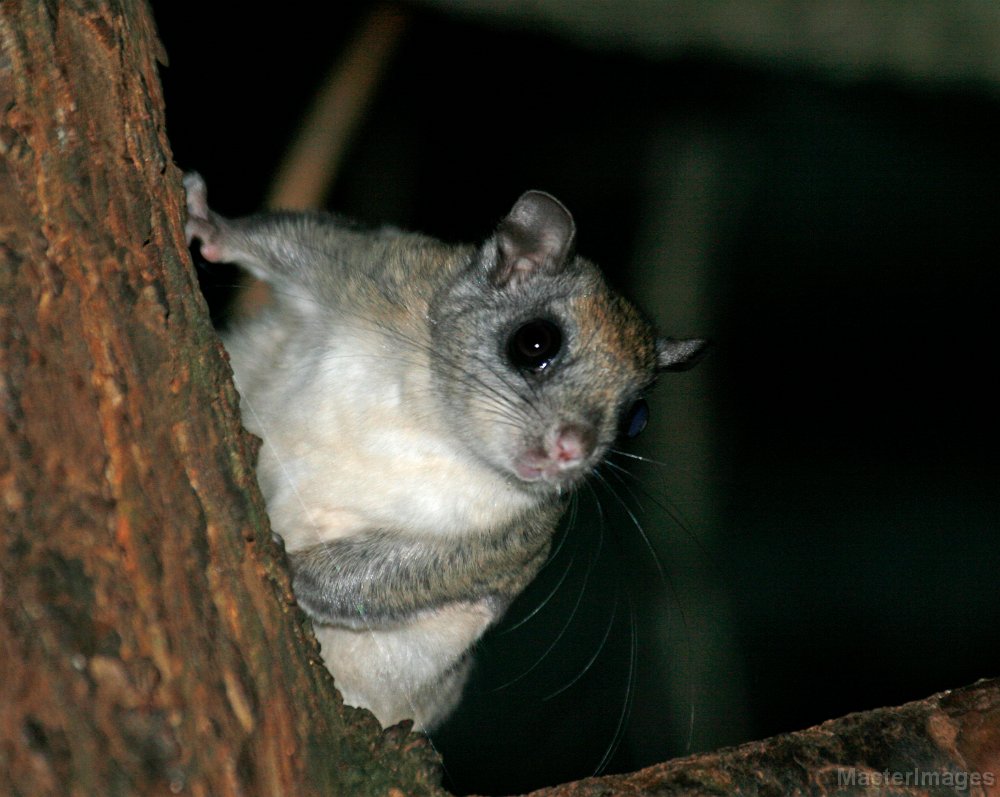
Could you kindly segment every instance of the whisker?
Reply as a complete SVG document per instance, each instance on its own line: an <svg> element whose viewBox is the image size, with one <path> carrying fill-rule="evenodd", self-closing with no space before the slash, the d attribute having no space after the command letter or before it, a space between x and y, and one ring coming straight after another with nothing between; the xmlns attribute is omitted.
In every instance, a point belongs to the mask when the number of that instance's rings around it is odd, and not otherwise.
<svg viewBox="0 0 1000 797"><path fill-rule="evenodd" d="M618 448L612 447L607 450L610 455L616 455L643 462L644 463L664 467L669 467L668 463L640 455L625 451Z"/></svg>
<svg viewBox="0 0 1000 797"><path fill-rule="evenodd" d="M637 652L638 646L637 629L635 608L630 595L627 595L629 609L630 625L629 666L625 692L626 696L613 738L602 759L592 774L596 777L604 772L622 743L634 703L634 686L637 670Z"/></svg>
<svg viewBox="0 0 1000 797"><path fill-rule="evenodd" d="M619 602L619 592L616 590L612 613L608 622L601 640L596 650L588 661L580 671L567 683L554 692L551 693L542 698L543 702L551 700L569 689L583 677L589 671L604 649L616 619Z"/></svg>
<svg viewBox="0 0 1000 797"><path fill-rule="evenodd" d="M503 636L521 627L546 606L559 590L571 571L579 547L577 547L570 556L570 560L564 569L555 586L538 605L527 615L510 626L496 632L496 636ZM556 560L563 548L569 535L569 531L574 527L578 512L578 497L574 493L571 497L568 518L564 525L555 549L550 552L545 562L539 569L535 576L536 579Z"/></svg>
<svg viewBox="0 0 1000 797"><path fill-rule="evenodd" d="M406 335L375 318L358 315L352 311L349 315L355 320L365 323L379 333L387 336L408 349L424 353L453 378L471 388L478 388L494 397L498 403L513 408L510 396L461 363L453 362L445 358L430 344ZM518 409L527 409L539 420L542 416L537 405L537 388L527 377L518 382L475 353L467 353L476 364L495 378L522 403ZM336 313L343 312L338 308L330 305L309 294L281 289L271 283L267 284L274 294L282 297L311 303L321 310ZM380 357L419 366L424 364L420 361L383 353ZM370 352L360 352L356 355L344 354L328 355L323 359L330 360L351 357L367 358L371 356ZM514 415L511 419L515 424L522 419ZM231 287L243 287L238 284Z"/></svg>
<svg viewBox="0 0 1000 797"><path fill-rule="evenodd" d="M617 495L606 480L598 474L599 478L618 500L639 532L641 538L652 555L660 579L668 591L673 604L677 610L684 633L684 656L688 664L687 688L689 695L689 707L688 736L685 749L690 750L692 745L696 711L694 674L690 672L690 664L694 659L692 635L690 625L676 586L672 579L667 576L655 549L635 515ZM705 549L684 523L671 513L651 496L647 496L669 514L707 556ZM648 492L640 486L644 493Z"/></svg>
<svg viewBox="0 0 1000 797"><path fill-rule="evenodd" d="M555 549L551 551L546 561L539 570L539 574L548 568L557 558L565 546L576 518L578 502L576 494L571 495L570 507L571 515L567 522L563 524L561 529ZM571 556L571 561L575 558L576 550Z"/></svg>
<svg viewBox="0 0 1000 797"><path fill-rule="evenodd" d="M709 551L695 533L683 513L672 502L663 500L643 485L639 478L626 469L606 459L603 464L609 465L614 470L633 479L636 487L644 498L664 512L685 535L696 546L707 562L712 562L712 557ZM635 493L620 479L619 480L623 487L637 504L641 503Z"/></svg>
<svg viewBox="0 0 1000 797"><path fill-rule="evenodd" d="M586 591L588 582L598 558L594 555L589 563L584 575L581 587L569 616L551 643L539 657L525 670L520 675L489 691L494 692L500 691L520 681L534 670L546 659L559 643L571 625L576 616Z"/></svg>
<svg viewBox="0 0 1000 797"><path fill-rule="evenodd" d="M609 491L616 499L629 518L652 557L661 582L665 587L668 586L668 580L661 562L658 553L652 543L634 512L622 498L618 495L604 476L598 472L595 472L595 476Z"/></svg>
<svg viewBox="0 0 1000 797"><path fill-rule="evenodd" d="M560 589L571 571L575 556L575 551L570 560L556 584L540 603L535 608L522 618L513 624L506 627L495 634L498 636L503 636L521 627L539 613L551 600Z"/></svg>

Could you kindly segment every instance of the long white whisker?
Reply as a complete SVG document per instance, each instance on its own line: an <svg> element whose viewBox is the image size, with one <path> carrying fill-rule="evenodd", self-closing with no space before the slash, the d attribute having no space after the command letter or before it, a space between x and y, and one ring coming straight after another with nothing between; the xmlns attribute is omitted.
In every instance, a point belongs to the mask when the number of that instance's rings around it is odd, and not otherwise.
<svg viewBox="0 0 1000 797"><path fill-rule="evenodd" d="M554 587L534 609L518 621L498 632L497 636L503 636L521 627L539 613L551 600L560 589L571 571L573 563L575 560L575 550L569 562Z"/></svg>
<svg viewBox="0 0 1000 797"><path fill-rule="evenodd" d="M592 774L597 777L607 768L622 742L634 702L634 684L637 668L637 654L638 642L636 628L635 608L630 595L627 595L629 609L630 627L629 664L625 693L625 698L614 736L602 759Z"/></svg>
<svg viewBox="0 0 1000 797"><path fill-rule="evenodd" d="M588 582L597 558L595 555L588 564L579 593L569 616L551 643L535 661L519 675L492 690L493 692L500 691L518 682L532 672L546 659L559 643L574 620L586 592Z"/></svg>
<svg viewBox="0 0 1000 797"><path fill-rule="evenodd" d="M606 459L603 464L610 466L614 470L623 475L628 476L635 481L635 485L645 499L653 504L665 513L685 535L688 539L692 541L703 555L706 561L710 562L712 558L708 550L694 532L681 511L671 502L662 500L643 485L636 476L626 469ZM619 478L619 482L637 504L640 503L638 496Z"/></svg>
<svg viewBox="0 0 1000 797"><path fill-rule="evenodd" d="M650 464L662 467L669 467L668 463L657 460L644 456L625 451L618 448L613 447L607 451L611 455L620 456Z"/></svg>
<svg viewBox="0 0 1000 797"><path fill-rule="evenodd" d="M641 539L650 553L652 557L661 582L666 588L668 585L668 580L659 557L658 553L652 543L635 514L625 501L620 498L607 480L602 474L595 472L595 476L609 491L618 501L621 506L638 532Z"/></svg>
<svg viewBox="0 0 1000 797"><path fill-rule="evenodd" d="M676 606L684 632L685 659L690 664L693 659L693 645L691 631L684 607L673 581L666 574L661 561L655 549L632 510L622 500L618 498L620 504L626 512L639 533L640 537L652 555L661 582L669 592L672 602ZM693 738L695 714L695 688L694 677L688 666L688 678L689 706L690 704L688 735L686 749L690 750ZM683 528L696 543L700 545L684 524L668 512L673 519ZM614 495L618 497L606 479L598 474L598 478Z"/></svg>
<svg viewBox="0 0 1000 797"><path fill-rule="evenodd" d="M611 632L616 618L619 601L618 591L616 589L616 593L611 616L607 624L603 635L594 653L581 670L572 679L557 690L549 694L542 698L543 701L548 701L565 692L581 679L591 668L603 651Z"/></svg>

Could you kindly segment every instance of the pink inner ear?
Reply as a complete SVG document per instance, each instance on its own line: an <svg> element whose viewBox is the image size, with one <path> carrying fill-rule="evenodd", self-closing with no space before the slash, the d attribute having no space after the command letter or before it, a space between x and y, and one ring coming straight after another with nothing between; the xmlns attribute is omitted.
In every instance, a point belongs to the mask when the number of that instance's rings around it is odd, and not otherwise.
<svg viewBox="0 0 1000 797"><path fill-rule="evenodd" d="M534 270L536 266L535 262L531 258L522 256L518 258L510 267L511 276L527 274Z"/></svg>
<svg viewBox="0 0 1000 797"><path fill-rule="evenodd" d="M550 231L543 234L540 238L540 251L548 258L553 258L557 259L563 256L567 244L567 240L559 234L555 232Z"/></svg>

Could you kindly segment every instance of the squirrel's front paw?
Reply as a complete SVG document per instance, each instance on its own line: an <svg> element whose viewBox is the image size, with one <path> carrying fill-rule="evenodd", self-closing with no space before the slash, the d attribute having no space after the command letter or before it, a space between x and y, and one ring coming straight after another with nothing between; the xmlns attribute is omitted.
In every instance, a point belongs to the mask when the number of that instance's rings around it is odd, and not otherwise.
<svg viewBox="0 0 1000 797"><path fill-rule="evenodd" d="M195 172L190 172L184 175L183 182L186 192L188 219L185 225L186 240L189 245L197 238L200 242L200 251L205 260L215 263L226 262L225 250L221 240L220 218L207 205L207 187L201 175Z"/></svg>

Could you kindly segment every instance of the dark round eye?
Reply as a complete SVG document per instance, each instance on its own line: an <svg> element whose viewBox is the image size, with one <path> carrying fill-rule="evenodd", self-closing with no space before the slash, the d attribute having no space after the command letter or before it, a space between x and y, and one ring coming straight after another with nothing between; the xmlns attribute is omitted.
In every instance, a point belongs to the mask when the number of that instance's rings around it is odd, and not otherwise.
<svg viewBox="0 0 1000 797"><path fill-rule="evenodd" d="M511 336L507 345L507 355L511 363L516 367L523 370L540 371L547 367L560 350L562 342L562 334L556 324L544 319L534 319L518 327Z"/></svg>
<svg viewBox="0 0 1000 797"><path fill-rule="evenodd" d="M647 424L649 416L649 410L648 405L645 400L639 399L634 402L622 416L620 427L620 432L628 438L634 438L642 432Z"/></svg>

